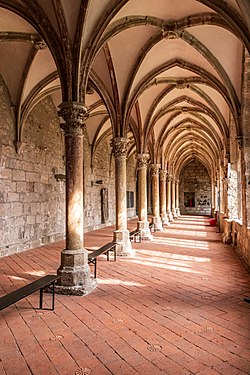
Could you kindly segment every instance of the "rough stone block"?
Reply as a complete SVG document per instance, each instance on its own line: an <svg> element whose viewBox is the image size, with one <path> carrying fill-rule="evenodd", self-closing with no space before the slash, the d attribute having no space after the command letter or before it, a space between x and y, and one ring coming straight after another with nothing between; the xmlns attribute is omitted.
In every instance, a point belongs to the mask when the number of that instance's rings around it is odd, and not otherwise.
<svg viewBox="0 0 250 375"><path fill-rule="evenodd" d="M7 198L8 201L11 202L15 202L19 201L19 194L17 193L8 193Z"/></svg>
<svg viewBox="0 0 250 375"><path fill-rule="evenodd" d="M26 180L25 173L24 171L20 170L13 170L13 181L24 181Z"/></svg>
<svg viewBox="0 0 250 375"><path fill-rule="evenodd" d="M0 178L3 179L9 179L9 181L12 177L12 170L10 169L6 169L2 167L0 167Z"/></svg>
<svg viewBox="0 0 250 375"><path fill-rule="evenodd" d="M12 202L11 205L10 209L11 215L15 216L19 216L23 214L23 204L19 202Z"/></svg>
<svg viewBox="0 0 250 375"><path fill-rule="evenodd" d="M30 172L26 172L26 182L39 182L40 178L39 174L38 173Z"/></svg>

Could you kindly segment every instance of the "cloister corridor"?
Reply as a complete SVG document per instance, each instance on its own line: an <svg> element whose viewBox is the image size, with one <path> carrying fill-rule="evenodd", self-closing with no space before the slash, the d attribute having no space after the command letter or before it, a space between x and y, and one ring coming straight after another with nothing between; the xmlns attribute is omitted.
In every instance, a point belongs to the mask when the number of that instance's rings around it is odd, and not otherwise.
<svg viewBox="0 0 250 375"><path fill-rule="evenodd" d="M209 227L209 217L182 216L161 232L153 233L153 240L133 244L137 254L134 258L120 257L116 262L108 261L102 256L98 261L98 285L91 293L83 297L56 295L55 311L37 310L39 295L35 293L2 311L0 317L0 374L15 375L46 375L50 374L71 375L91 374L96 375L112 374L117 375L130 375L134 374L153 375L163 374L176 375L198 374L203 375L250 375L250 304L243 299L250 296L250 276L230 245L223 244L217 227ZM62 241L0 258L0 279L1 295L23 285L44 274L56 273L60 260L60 254L65 242ZM107 227L85 234L84 240L86 249L94 249L111 240L114 227ZM136 220L130 220L127 228L131 230L136 227ZM50 295L46 294L45 301L50 304Z"/></svg>

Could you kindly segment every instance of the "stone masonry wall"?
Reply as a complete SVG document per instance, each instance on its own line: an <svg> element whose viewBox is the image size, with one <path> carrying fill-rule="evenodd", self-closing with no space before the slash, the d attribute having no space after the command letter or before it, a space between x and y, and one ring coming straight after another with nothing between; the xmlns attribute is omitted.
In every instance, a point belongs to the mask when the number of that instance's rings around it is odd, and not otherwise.
<svg viewBox="0 0 250 375"><path fill-rule="evenodd" d="M15 136L14 122L10 109L10 100L7 88L1 78L0 83L0 236L1 240L0 249L0 256L6 255L63 238L65 223L65 183L55 179L55 173L64 173L62 138L57 113L52 101L49 97L38 104L33 110L28 119L23 132L23 139L24 145L22 153L18 155L15 150L14 144Z"/></svg>
<svg viewBox="0 0 250 375"><path fill-rule="evenodd" d="M207 215L211 215L211 185L210 178L206 169L198 160L193 160L195 161L189 163L182 171L180 176L179 197L179 201L181 214ZM195 203L194 207L185 207L184 202L184 192L191 193L195 193Z"/></svg>
<svg viewBox="0 0 250 375"><path fill-rule="evenodd" d="M127 161L127 191L133 192L134 194L134 207L128 208L127 212L127 216L128 218L132 218L136 216L136 200L137 202L136 195L136 172L137 162L134 154L130 156Z"/></svg>
<svg viewBox="0 0 250 375"><path fill-rule="evenodd" d="M108 145L107 141L103 141L96 148L93 160L93 172L91 175L91 169L87 174L90 180L88 190L89 188L89 196L90 200L89 204L89 208L91 212L92 222L92 229L97 228L103 225L105 226L111 224L115 223L115 196L114 173L114 163L111 164L111 172L110 169L110 149ZM107 219L106 223L102 223L102 218L101 211L102 213L101 202L101 189L107 189L108 210ZM99 185L95 182L101 180L102 184Z"/></svg>

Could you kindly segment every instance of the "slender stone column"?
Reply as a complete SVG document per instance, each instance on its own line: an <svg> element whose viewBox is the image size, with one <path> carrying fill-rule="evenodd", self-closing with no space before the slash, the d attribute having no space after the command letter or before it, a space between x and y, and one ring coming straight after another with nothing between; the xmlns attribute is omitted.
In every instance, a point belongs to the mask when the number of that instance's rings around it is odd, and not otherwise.
<svg viewBox="0 0 250 375"><path fill-rule="evenodd" d="M213 217L215 216L216 204L216 193L215 182L214 177L211 177L211 193L212 191L211 198L211 216Z"/></svg>
<svg viewBox="0 0 250 375"><path fill-rule="evenodd" d="M173 215L171 211L171 186L172 178L169 174L167 177L167 213L169 221L170 222L174 221L173 220Z"/></svg>
<svg viewBox="0 0 250 375"><path fill-rule="evenodd" d="M140 230L142 238L145 239L151 239L152 237L149 227L149 223L147 219L147 164L149 159L149 155L147 154L139 154L137 155L138 167L138 210L139 220L137 224L139 230Z"/></svg>
<svg viewBox="0 0 250 375"><path fill-rule="evenodd" d="M115 177L116 199L116 229L114 232L114 240L117 244L116 247L117 255L122 256L131 256L135 254L135 252L132 248L129 233L127 229L127 213L126 190L127 183L126 180L126 168L127 152L128 138L114 138L111 142L115 159Z"/></svg>
<svg viewBox="0 0 250 375"><path fill-rule="evenodd" d="M167 171L165 170L161 170L160 173L160 212L163 225L164 224L170 225L169 224L168 217L166 211L166 183Z"/></svg>
<svg viewBox="0 0 250 375"><path fill-rule="evenodd" d="M161 231L163 230L162 225L161 217L160 216L159 197L159 170L160 166L159 164L151 165L152 169L152 206L153 222L155 229L156 230Z"/></svg>
<svg viewBox="0 0 250 375"><path fill-rule="evenodd" d="M83 246L83 154L83 136L85 128L85 122L88 115L87 108L81 103L72 102L74 103L61 103L59 114L65 121L61 126L64 131L65 137L66 159L66 247L61 254L61 264L57 272L61 277L55 291L60 294L81 295L90 293L97 283L90 278L90 270L88 264L88 255L87 251Z"/></svg>
<svg viewBox="0 0 250 375"><path fill-rule="evenodd" d="M176 187L175 196L175 201L176 203L175 202L176 210L176 216L178 217L180 216L179 201L179 180L176 180L175 189Z"/></svg>
<svg viewBox="0 0 250 375"><path fill-rule="evenodd" d="M175 219L177 217L176 212L176 208L175 203L176 205L175 196L176 191L175 182L175 178L172 179L171 192L172 197L171 204L172 202L171 208L172 214Z"/></svg>

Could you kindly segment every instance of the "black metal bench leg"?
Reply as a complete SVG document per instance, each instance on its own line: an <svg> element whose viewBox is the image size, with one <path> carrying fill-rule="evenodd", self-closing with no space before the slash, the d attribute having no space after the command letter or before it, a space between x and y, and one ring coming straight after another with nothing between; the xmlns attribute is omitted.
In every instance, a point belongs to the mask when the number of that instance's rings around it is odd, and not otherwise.
<svg viewBox="0 0 250 375"><path fill-rule="evenodd" d="M97 259L95 259L94 262L94 277L96 280L97 272Z"/></svg>
<svg viewBox="0 0 250 375"><path fill-rule="evenodd" d="M55 302L55 282L53 282L52 289L52 310L54 310Z"/></svg>
<svg viewBox="0 0 250 375"><path fill-rule="evenodd" d="M40 297L39 308L42 309L43 307L43 288L40 288Z"/></svg>

